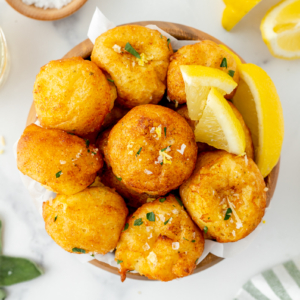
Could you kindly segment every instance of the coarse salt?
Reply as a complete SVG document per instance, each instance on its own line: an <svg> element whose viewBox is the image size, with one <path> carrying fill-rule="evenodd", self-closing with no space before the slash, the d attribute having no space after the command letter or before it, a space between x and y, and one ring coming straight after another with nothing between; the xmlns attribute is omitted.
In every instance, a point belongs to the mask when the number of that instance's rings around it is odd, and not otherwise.
<svg viewBox="0 0 300 300"><path fill-rule="evenodd" d="M112 47L115 52L120 53L121 53L121 47L118 45L116 44Z"/></svg>
<svg viewBox="0 0 300 300"><path fill-rule="evenodd" d="M180 150L177 149L178 152L183 155L185 150L186 146L187 145L183 144L182 143L181 148Z"/></svg>
<svg viewBox="0 0 300 300"><path fill-rule="evenodd" d="M173 242L172 245L172 249L174 250L178 250L179 248L179 242Z"/></svg>
<svg viewBox="0 0 300 300"><path fill-rule="evenodd" d="M146 169L143 171L148 175L150 175L154 173Z"/></svg>
<svg viewBox="0 0 300 300"><path fill-rule="evenodd" d="M236 236L235 231L234 229L232 232L233 237L234 236L235 237Z"/></svg>
<svg viewBox="0 0 300 300"><path fill-rule="evenodd" d="M60 164L66 164L66 161L60 160Z"/></svg>
<svg viewBox="0 0 300 300"><path fill-rule="evenodd" d="M146 251L150 249L150 247L148 243L145 243L143 246L143 250Z"/></svg>
<svg viewBox="0 0 300 300"><path fill-rule="evenodd" d="M269 190L266 186L266 188L264 188L264 191L267 192Z"/></svg>
<svg viewBox="0 0 300 300"><path fill-rule="evenodd" d="M151 251L148 256L147 259L147 260L151 262L154 266L155 267L157 263L157 258L156 254L152 251Z"/></svg>

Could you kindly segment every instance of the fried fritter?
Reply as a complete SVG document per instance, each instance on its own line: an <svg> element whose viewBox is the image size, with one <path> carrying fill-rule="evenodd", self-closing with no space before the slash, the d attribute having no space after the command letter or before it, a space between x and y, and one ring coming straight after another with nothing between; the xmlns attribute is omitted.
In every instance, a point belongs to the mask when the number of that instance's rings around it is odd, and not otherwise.
<svg viewBox="0 0 300 300"><path fill-rule="evenodd" d="M194 134L186 121L177 113L170 109L161 106L148 104L134 108L128 113L114 126L109 135L107 147L108 160L111 165L113 172L127 187L140 193L146 193L152 195L163 195L176 188L181 185L183 181L189 178L194 168L197 157L197 149Z"/></svg>
<svg viewBox="0 0 300 300"><path fill-rule="evenodd" d="M118 98L118 102L123 105L130 108L138 105L151 103L156 104L162 99L166 86L166 78L170 55L174 54L172 48L166 37L162 36L159 31L136 25L124 25L108 30L96 39L91 58L99 67L109 73L117 88ZM140 59L125 50L126 43L129 43L142 59Z"/></svg>
<svg viewBox="0 0 300 300"><path fill-rule="evenodd" d="M97 171L101 169L103 165L103 160L97 148L77 136L69 134L63 131L55 129L45 129L31 123L25 130L18 143L17 150L17 165L19 170L24 174L39 182L47 188L55 192L70 195L83 190L92 183L95 179Z"/></svg>
<svg viewBox="0 0 300 300"><path fill-rule="evenodd" d="M59 129L74 133L77 135L82 136L92 133L100 129L105 117L112 108L116 94L110 86L105 76L95 63L85 60L80 57L64 59L49 62L48 64L42 67L36 78L33 92L34 102L38 118L41 124L45 128L52 128Z"/></svg>
<svg viewBox="0 0 300 300"><path fill-rule="evenodd" d="M128 217L126 225L118 243L115 258L115 260L120 262L120 271L122 281L126 280L126 272L129 270L134 270L149 278L164 281L168 281L190 275L196 266L196 262L203 252L204 246L204 241L203 234L192 221L184 209L179 198L176 199L172 194L167 197L158 199L153 202L145 204L136 211L133 215Z"/></svg>
<svg viewBox="0 0 300 300"><path fill-rule="evenodd" d="M107 167L111 167L110 164L108 157L107 148L108 138L110 133L112 129L112 127L109 128L105 130L106 131L101 132L97 139L96 144L96 145L99 150L101 154L102 155L103 155L105 163L106 163Z"/></svg>
<svg viewBox="0 0 300 300"><path fill-rule="evenodd" d="M105 254L115 249L126 220L128 210L122 197L112 190L106 187L90 187L74 195L69 196L63 195L58 195L55 199L43 203L43 216L47 233L51 236L54 241L66 251L79 254L82 253L91 253Z"/></svg>
<svg viewBox="0 0 300 300"><path fill-rule="evenodd" d="M111 111L107 114L101 127L101 130L105 129L117 123L118 119L119 120L128 113L129 109L127 109L123 107L120 106L116 103Z"/></svg>
<svg viewBox="0 0 300 300"><path fill-rule="evenodd" d="M186 103L186 99L185 86L182 75L180 69L180 65L200 65L208 67L216 68L221 70L228 74L229 69L235 72L233 78L239 84L239 75L236 62L232 55L227 52L214 42L208 40L204 40L192 45L188 45L181 48L173 55L171 56L167 76L167 88L168 96L171 101L177 101L179 104ZM221 63L225 57L227 62L227 67L221 67ZM231 99L234 95L236 88L231 94L224 97L227 99Z"/></svg>
<svg viewBox="0 0 300 300"><path fill-rule="evenodd" d="M237 156L221 150L217 151L200 153L198 159L195 170L192 175L180 188L180 193L183 202L187 210L193 219L201 229L207 231L208 237L215 239L220 243L235 242L249 235L258 225L261 221L264 215L266 204L265 182L258 168L251 158Z"/></svg>

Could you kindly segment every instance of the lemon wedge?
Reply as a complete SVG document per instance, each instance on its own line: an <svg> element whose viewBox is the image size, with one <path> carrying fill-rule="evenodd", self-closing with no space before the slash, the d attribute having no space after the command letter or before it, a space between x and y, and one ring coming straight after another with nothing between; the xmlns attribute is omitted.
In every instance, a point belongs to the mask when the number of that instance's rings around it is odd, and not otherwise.
<svg viewBox="0 0 300 300"><path fill-rule="evenodd" d="M201 118L196 126L195 133L196 141L206 143L218 149L222 149L234 154L241 155L245 153L245 135L241 124L235 115L230 106L225 99L222 94L219 93L217 89L212 87L208 95L207 101Z"/></svg>
<svg viewBox="0 0 300 300"><path fill-rule="evenodd" d="M279 159L284 135L284 123L281 103L274 84L271 79L265 71L259 67L253 64L241 64L239 68L240 74L240 82L235 95L233 98L233 103L242 115L246 124L250 129L254 146L255 154L255 161L264 178L266 177L277 163Z"/></svg>
<svg viewBox="0 0 300 300"><path fill-rule="evenodd" d="M276 57L287 59L293 59L300 58L300 0L286 0L280 2L269 10L263 19L260 27L263 39L272 54Z"/></svg>
<svg viewBox="0 0 300 300"><path fill-rule="evenodd" d="M206 104L206 100L210 91L211 87L215 87L221 95L229 94L236 88L237 84L232 78L232 77L221 70L214 68L197 65L181 65L180 67L184 82L185 82L185 90L186 94L189 117L193 120L199 120Z"/></svg>
<svg viewBox="0 0 300 300"><path fill-rule="evenodd" d="M220 47L227 52L232 55L236 62L238 67L239 67L240 64L242 64L242 62L239 56L232 51L224 45L223 44L219 44Z"/></svg>
<svg viewBox="0 0 300 300"><path fill-rule="evenodd" d="M223 13L222 22L222 26L228 31L229 31L247 14L252 8L258 4L261 0L223 0L226 6Z"/></svg>

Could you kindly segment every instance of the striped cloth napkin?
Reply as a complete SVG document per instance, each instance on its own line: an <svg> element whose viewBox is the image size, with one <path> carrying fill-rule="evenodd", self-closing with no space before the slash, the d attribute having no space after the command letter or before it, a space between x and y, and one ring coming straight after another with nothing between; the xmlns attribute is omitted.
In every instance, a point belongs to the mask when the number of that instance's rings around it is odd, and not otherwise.
<svg viewBox="0 0 300 300"><path fill-rule="evenodd" d="M242 288L238 292L234 300L300 300L300 256L299 258L291 260L282 264L278 265L273 268L263 272L257 275L244 284Z"/></svg>

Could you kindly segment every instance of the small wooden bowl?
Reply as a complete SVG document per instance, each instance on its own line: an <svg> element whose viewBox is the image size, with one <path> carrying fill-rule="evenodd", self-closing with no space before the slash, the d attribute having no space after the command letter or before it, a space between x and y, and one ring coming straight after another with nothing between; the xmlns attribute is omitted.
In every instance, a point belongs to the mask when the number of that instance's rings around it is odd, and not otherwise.
<svg viewBox="0 0 300 300"><path fill-rule="evenodd" d="M179 24L166 22L154 21L144 21L142 22L129 23L133 24L145 26L149 24L153 24L180 40L211 40L219 44L225 44L213 37L197 29ZM93 47L92 42L88 39L87 39L76 46L63 57L66 58L70 58L76 56L81 56L82 58L86 58L90 57ZM275 190L279 171L280 161L279 161L270 174L265 178L266 186L268 187L267 198L267 205L268 207ZM194 274L202 271L218 263L224 259L209 253L204 260L199 263L194 270ZM119 275L118 269L98 260L94 259L90 263L106 271ZM26 126L36 121L36 113L34 105L32 103L27 121ZM136 273L127 273L125 277L140 280L149 280L149 279ZM243 63L246 62L240 57Z"/></svg>
<svg viewBox="0 0 300 300"><path fill-rule="evenodd" d="M50 9L45 9L37 7L34 5L29 5L25 4L22 0L6 0L6 1L10 6L23 15L33 19L44 21L52 21L64 18L72 14L81 8L87 1L88 0L73 0L68 4L60 9L54 9L56 8Z"/></svg>

